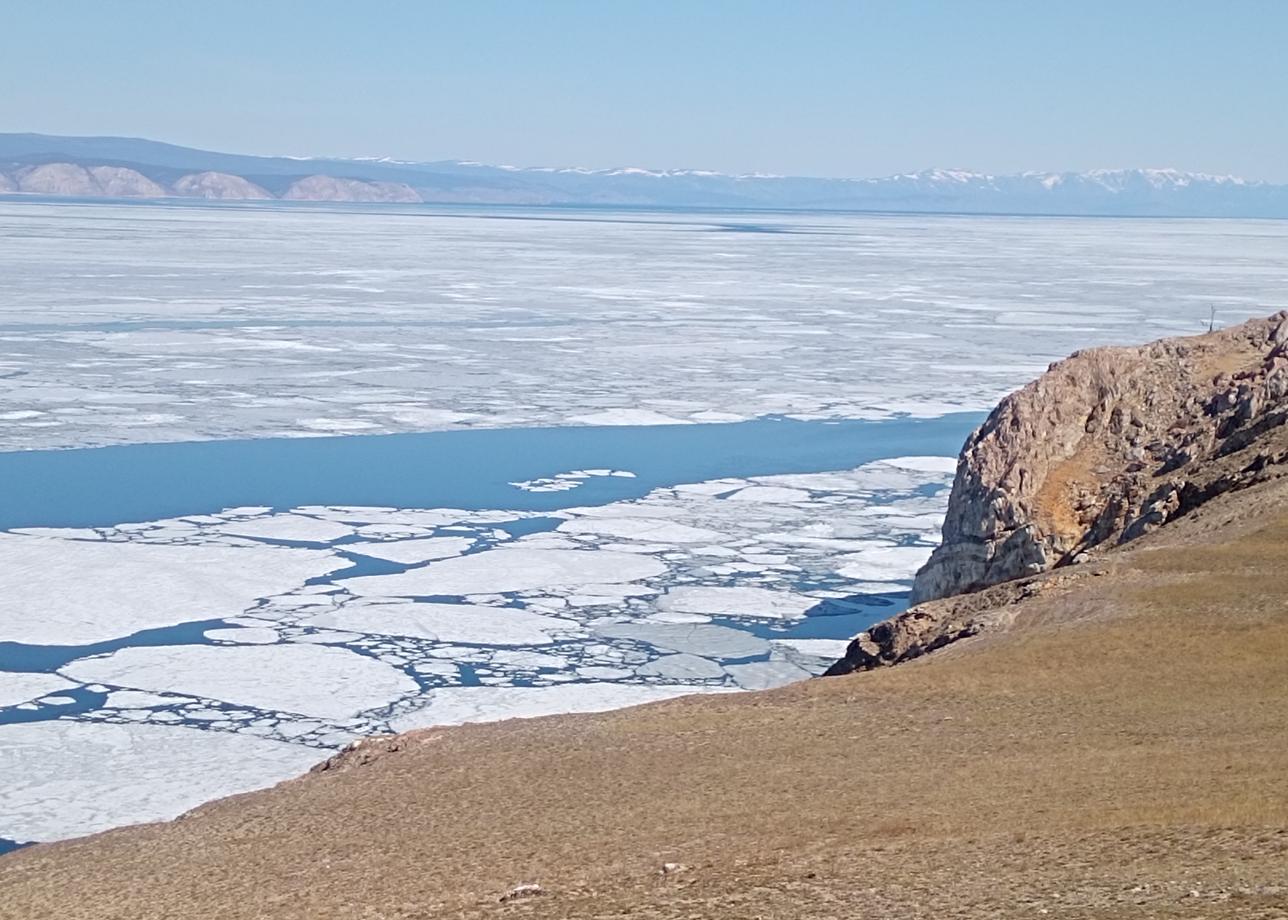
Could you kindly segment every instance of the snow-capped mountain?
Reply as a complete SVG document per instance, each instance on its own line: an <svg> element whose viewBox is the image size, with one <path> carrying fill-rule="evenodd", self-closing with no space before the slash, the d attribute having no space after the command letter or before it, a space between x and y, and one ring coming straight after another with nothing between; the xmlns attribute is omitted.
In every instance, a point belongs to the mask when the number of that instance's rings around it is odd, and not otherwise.
<svg viewBox="0 0 1288 920"><path fill-rule="evenodd" d="M1079 173L1028 172L1003 176L958 169L933 169L878 178L821 178L766 175L728 175L702 169L656 170L639 167L609 168L496 166L466 161L411 162L382 157L340 158L247 156L206 151L132 138L0 134L0 193L113 197L204 197L412 203L416 202L588 206L823 209L864 211L1083 215L1288 217L1288 186L1172 169L1102 169Z"/></svg>

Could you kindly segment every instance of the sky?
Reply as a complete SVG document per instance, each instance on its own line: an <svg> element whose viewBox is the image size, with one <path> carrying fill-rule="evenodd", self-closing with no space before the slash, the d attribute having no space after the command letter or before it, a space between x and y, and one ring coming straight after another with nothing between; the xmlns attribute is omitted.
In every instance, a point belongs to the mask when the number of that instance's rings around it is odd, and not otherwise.
<svg viewBox="0 0 1288 920"><path fill-rule="evenodd" d="M138 136L227 152L475 160L494 164L715 169L723 172L876 177L937 166L996 172L1163 166L1288 183L1288 1L1116 0L956 0L848 0L646 0L443 0L427 2L307 0L5 0L0 35L0 131Z"/></svg>

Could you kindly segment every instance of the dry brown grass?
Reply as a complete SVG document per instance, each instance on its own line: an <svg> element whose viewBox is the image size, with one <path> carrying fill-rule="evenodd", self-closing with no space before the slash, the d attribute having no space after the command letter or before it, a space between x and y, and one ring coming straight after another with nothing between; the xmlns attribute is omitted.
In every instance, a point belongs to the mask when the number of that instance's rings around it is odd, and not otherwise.
<svg viewBox="0 0 1288 920"><path fill-rule="evenodd" d="M1026 600L1014 631L976 639L907 666L763 693L671 701L629 711L427 731L407 737L407 747L365 765L306 777L268 791L209 805L187 819L19 852L0 861L0 918L80 920L494 917L717 918L1288 917L1288 597L1281 574L1288 559L1288 515L1204 530L1212 546L1156 539L1107 561L1110 573ZM539 882L547 894L503 905L497 897L521 882ZM662 862L683 863L686 871L660 876Z"/></svg>

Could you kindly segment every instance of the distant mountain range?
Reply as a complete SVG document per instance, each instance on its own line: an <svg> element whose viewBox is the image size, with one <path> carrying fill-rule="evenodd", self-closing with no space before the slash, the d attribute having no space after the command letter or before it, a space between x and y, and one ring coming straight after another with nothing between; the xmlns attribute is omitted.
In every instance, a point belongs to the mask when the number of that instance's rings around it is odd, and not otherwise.
<svg viewBox="0 0 1288 920"><path fill-rule="evenodd" d="M336 201L411 203L809 209L909 212L1146 216L1288 217L1288 186L1167 169L1098 170L1081 173L1029 173L1002 175L939 169L879 178L855 179L723 174L701 170L593 169L495 166L459 161L411 162L370 158L353 159L252 156L212 152L135 138L0 134L0 194L81 197Z"/></svg>

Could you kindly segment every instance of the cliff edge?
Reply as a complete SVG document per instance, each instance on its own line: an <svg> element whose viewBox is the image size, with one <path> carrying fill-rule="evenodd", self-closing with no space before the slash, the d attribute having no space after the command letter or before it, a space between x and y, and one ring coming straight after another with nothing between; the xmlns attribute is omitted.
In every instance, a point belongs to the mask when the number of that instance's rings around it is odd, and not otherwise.
<svg viewBox="0 0 1288 920"><path fill-rule="evenodd" d="M1001 402L963 447L947 510L941 544L917 574L908 611L859 635L832 674L903 661L988 628L976 612L998 600L992 596L1035 589L1020 582L1050 570L1088 562L1110 549L1139 538L1221 495L1288 474L1288 310L1272 316L1198 336L1166 339L1137 347L1106 347L1079 351ZM987 598L958 597L998 586Z"/></svg>

